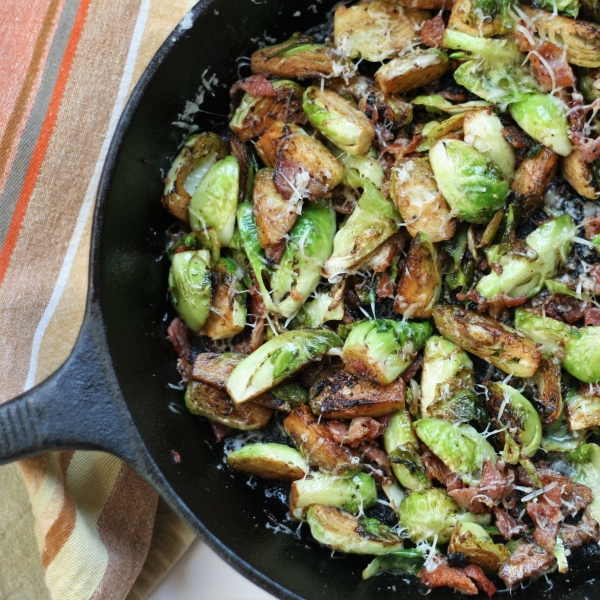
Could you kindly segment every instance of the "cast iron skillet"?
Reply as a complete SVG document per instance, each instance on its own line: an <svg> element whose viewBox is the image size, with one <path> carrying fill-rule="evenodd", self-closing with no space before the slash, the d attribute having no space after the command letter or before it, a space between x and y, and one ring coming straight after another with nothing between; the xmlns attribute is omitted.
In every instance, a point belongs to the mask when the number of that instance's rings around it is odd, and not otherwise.
<svg viewBox="0 0 600 600"><path fill-rule="evenodd" d="M89 292L84 322L73 353L55 374L28 393L0 407L0 463L57 449L98 449L118 455L151 482L196 533L243 575L279 598L339 599L420 598L424 591L415 581L386 574L362 583L360 575L369 557L330 557L330 552L310 540L273 527L286 514L283 487L267 499L260 489L252 490L245 477L234 477L222 463L222 448L214 443L208 426L183 408L183 393L167 386L177 381L173 352L165 337L172 310L166 297L167 259L156 261L163 248L163 233L170 220L159 201L162 191L160 168L165 172L182 141L182 130L173 126L187 99L195 98L205 68L223 84L213 97L208 91L196 119L201 131L223 128L228 110L227 88L237 77L237 57L248 56L265 34L279 40L324 21L324 15L335 3L331 0L318 0L313 9L305 2L268 0L202 0L193 10L195 25L189 31L179 27L158 52L134 91L119 124L108 155L98 193L92 242ZM513 595L565 599L600 598L599 588L587 582L600 570L597 563L581 557L567 578L555 578L552 590L544 579ZM433 591L432 598L447 597L448 589ZM173 450L181 456L180 464L173 461Z"/></svg>

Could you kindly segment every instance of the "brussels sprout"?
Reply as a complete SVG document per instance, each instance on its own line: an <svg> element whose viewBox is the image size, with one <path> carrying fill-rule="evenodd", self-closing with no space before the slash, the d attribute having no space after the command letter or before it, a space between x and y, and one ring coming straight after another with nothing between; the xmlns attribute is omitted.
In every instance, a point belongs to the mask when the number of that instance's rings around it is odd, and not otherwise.
<svg viewBox="0 0 600 600"><path fill-rule="evenodd" d="M305 89L295 82L288 80L271 81L276 93L276 96L256 96L246 93L228 125L244 143L253 138L262 136L274 122L278 121L303 125L307 120L302 108L302 95Z"/></svg>
<svg viewBox="0 0 600 600"><path fill-rule="evenodd" d="M537 394L534 399L534 403L543 425L549 425L555 422L560 416L563 407L561 385L561 367L552 360L544 359L540 362L540 365L533 377L537 390Z"/></svg>
<svg viewBox="0 0 600 600"><path fill-rule="evenodd" d="M454 73L455 81L485 100L504 108L509 104L523 99L529 94L539 91L539 84L528 68L522 66L526 56L520 52L516 44L506 39L487 39L471 35L452 29L445 29L443 46L463 52L449 56L453 58L473 58L460 65Z"/></svg>
<svg viewBox="0 0 600 600"><path fill-rule="evenodd" d="M308 392L297 383L289 383L281 385L262 395L254 399L254 402L280 412L288 414L294 409L308 401Z"/></svg>
<svg viewBox="0 0 600 600"><path fill-rule="evenodd" d="M350 102L332 90L315 86L310 86L303 94L303 108L311 124L315 127L338 148L350 155L366 155L370 149L375 133L375 128L371 121Z"/></svg>
<svg viewBox="0 0 600 600"><path fill-rule="evenodd" d="M310 204L297 219L278 267L271 279L272 296L277 312L285 317L292 317L316 288L321 278L321 269L324 262L331 255L333 248L333 241L336 229L336 217L329 200L323 200Z"/></svg>
<svg viewBox="0 0 600 600"><path fill-rule="evenodd" d="M421 133L425 138L416 148L416 152L427 152L437 141L448 137L453 138L457 135L450 135L455 133L460 134L462 132L465 115L464 113L460 113L451 116L442 122L434 121L429 122L423 125Z"/></svg>
<svg viewBox="0 0 600 600"><path fill-rule="evenodd" d="M458 114L477 109L489 107L490 103L483 101L471 101L459 104L454 104L442 96L436 94L419 96L418 96L412 100L412 104L424 106L428 112L437 113L448 113L452 115Z"/></svg>
<svg viewBox="0 0 600 600"><path fill-rule="evenodd" d="M424 158L401 158L396 162L396 166L392 169L391 182L391 197L406 223L406 227L410 235L414 237L421 231L427 234L433 242L437 242L450 239L454 236L456 229L456 223L452 216L451 210L443 196L440 192L428 159Z"/></svg>
<svg viewBox="0 0 600 600"><path fill-rule="evenodd" d="M174 306L190 330L194 333L199 333L208 318L211 300L210 254L208 250L178 252L174 255L169 275L169 289Z"/></svg>
<svg viewBox="0 0 600 600"><path fill-rule="evenodd" d="M584 67L578 68L578 87L584 98L587 102L591 103L598 98L600 98L600 82L597 80L600 79L600 72L596 69L589 69Z"/></svg>
<svg viewBox="0 0 600 600"><path fill-rule="evenodd" d="M235 225L239 184L239 165L235 157L230 156L215 163L200 182L192 197L189 210L191 228L197 231L211 226L217 231L221 247L227 247L232 239Z"/></svg>
<svg viewBox="0 0 600 600"><path fill-rule="evenodd" d="M277 246L282 243L298 218L300 207L299 203L284 199L276 190L273 179L274 169L260 169L256 175L253 191L252 204L252 211L255 219L260 245L263 249L269 249Z"/></svg>
<svg viewBox="0 0 600 600"><path fill-rule="evenodd" d="M442 76L450 67L450 63L445 52L433 48L422 50L416 50L404 56L393 59L378 69L374 78L384 94L400 94L428 84Z"/></svg>
<svg viewBox="0 0 600 600"><path fill-rule="evenodd" d="M540 419L532 404L515 389L505 383L487 383L486 404L488 411L499 432L498 437L505 445L504 459L507 460L506 453L507 443L515 442L520 448L519 454L520 458L528 458L533 456L540 446L542 434L542 427Z"/></svg>
<svg viewBox="0 0 600 600"><path fill-rule="evenodd" d="M251 57L251 66L253 73L262 73L279 77L295 79L344 76L349 77L353 75L355 71L354 65L344 57L337 54L330 48L324 45L315 43L312 37L297 33L289 39L281 43L263 48L253 53Z"/></svg>
<svg viewBox="0 0 600 600"><path fill-rule="evenodd" d="M565 348L566 356L563 362L563 368L572 375L581 381L587 383L596 383L600 381L600 327L595 327L592 326L574 330L572 336L567 342Z"/></svg>
<svg viewBox="0 0 600 600"><path fill-rule="evenodd" d="M384 182L384 174L383 169L377 159L370 156L352 156L342 153L337 157L344 165L344 174L342 180L343 184L355 189L363 187L363 181L367 180L380 189Z"/></svg>
<svg viewBox="0 0 600 600"><path fill-rule="evenodd" d="M452 6L452 10L448 24L449 28L474 36L480 36L486 38L507 33L513 26L513 18L509 9L513 6L512 0L455 0Z"/></svg>
<svg viewBox="0 0 600 600"><path fill-rule="evenodd" d="M397 54L404 49L419 41L419 25L429 18L429 12L407 10L402 7L380 0L375 0L368 3L357 4L347 7L343 5L337 7L334 14L334 43L339 53L352 59L360 57L365 60L373 62L380 62Z"/></svg>
<svg viewBox="0 0 600 600"><path fill-rule="evenodd" d="M580 7L580 0L535 0L533 4L535 8L543 9L552 12L555 10L568 17L577 18Z"/></svg>
<svg viewBox="0 0 600 600"><path fill-rule="evenodd" d="M584 160L582 154L579 150L574 149L569 156L561 158L560 163L560 170L564 177L571 185L579 195L592 200L596 199L600 194L597 180L594 176L593 171L589 163Z"/></svg>
<svg viewBox="0 0 600 600"><path fill-rule="evenodd" d="M308 471L308 464L298 451L285 445L274 443L255 443L246 445L238 450L231 452L227 455L227 463L234 470L258 476L262 478L289 481L294 481L304 478Z"/></svg>
<svg viewBox="0 0 600 600"><path fill-rule="evenodd" d="M308 461L310 465L324 472L340 475L353 475L360 470L360 459L347 447L342 445L335 441L329 428L318 420L307 405L303 405L296 408L284 421L284 427L294 444Z"/></svg>
<svg viewBox="0 0 600 600"><path fill-rule="evenodd" d="M467 144L459 140L440 140L430 149L429 158L438 186L442 194L457 215L462 219L472 223L487 223L496 211L503 206L508 194L508 184L500 168L492 161Z"/></svg>
<svg viewBox="0 0 600 600"><path fill-rule="evenodd" d="M465 556L468 562L479 565L487 574L497 572L499 565L508 561L510 555L505 545L501 544L495 544L490 536L482 526L475 523L466 522L461 524L459 521L454 529L448 547L448 553L455 553L460 552Z"/></svg>
<svg viewBox="0 0 600 600"><path fill-rule="evenodd" d="M571 217L565 214L560 217L548 221L528 235L525 241L526 245L534 251L536 256L534 260L517 252L505 254L496 263L501 266L500 273L494 270L480 280L475 289L484 299L489 300L505 297L518 298L524 296L530 298L540 291L546 279L554 276L558 268L565 264L572 246L572 239L578 230Z"/></svg>
<svg viewBox="0 0 600 600"><path fill-rule="evenodd" d="M545 429L544 436L542 437L541 446L546 452L568 452L576 450L584 443L589 433L586 429L574 431L570 431L566 418L566 410L564 407L558 420Z"/></svg>
<svg viewBox="0 0 600 600"><path fill-rule="evenodd" d="M323 266L323 275L331 281L336 279L345 273L352 272L362 261L368 255L386 240L398 231L401 218L398 212L392 203L384 197L372 183L363 181L364 191L354 211L335 236L333 253Z"/></svg>
<svg viewBox="0 0 600 600"><path fill-rule="evenodd" d="M363 570L362 579L366 580L380 573L389 571L394 572L412 573L416 575L423 566L425 560L421 550L414 548L397 551L393 554L378 556Z"/></svg>
<svg viewBox="0 0 600 600"><path fill-rule="evenodd" d="M488 317L453 306L438 306L434 308L433 315L436 326L442 335L463 349L483 359L509 374L519 377L531 377L537 369L542 358L541 353L531 338L517 330Z"/></svg>
<svg viewBox="0 0 600 600"><path fill-rule="evenodd" d="M383 435L384 446L389 459L392 465L392 469L398 480L406 489L413 491L422 491L432 486L427 476L419 455L419 440L413 430L410 416L407 410L398 410L393 414Z"/></svg>
<svg viewBox="0 0 600 600"><path fill-rule="evenodd" d="M528 6L523 5L522 9L527 18L532 22L540 39L550 41L566 49L566 56L569 63L579 66L593 68L600 67L600 24L580 20L576 20Z"/></svg>
<svg viewBox="0 0 600 600"><path fill-rule="evenodd" d="M414 353L421 349L432 332L432 328L429 322L402 322L386 319L377 319L362 322L352 329L345 342L342 352L342 358L348 372L384 385L393 381L408 368L413 361Z"/></svg>
<svg viewBox="0 0 600 600"><path fill-rule="evenodd" d="M247 401L276 386L282 381L300 369L307 363L318 358L326 353L329 349L342 346L342 341L335 333L325 330L297 330L283 333L267 342L238 364L229 377L226 388L235 403L240 404Z"/></svg>
<svg viewBox="0 0 600 600"><path fill-rule="evenodd" d="M173 162L167 175L162 202L165 208L176 217L185 222L189 220L188 208L190 204L191 196L195 191L199 183L213 165L227 155L227 146L219 136L214 133L193 134L188 138L179 154Z"/></svg>
<svg viewBox="0 0 600 600"><path fill-rule="evenodd" d="M310 391L310 405L313 413L327 418L342 419L352 419L356 417L380 417L404 406L405 392L405 384L400 380L384 386L350 375L342 369L337 367L333 367L324 371L313 384Z"/></svg>
<svg viewBox="0 0 600 600"><path fill-rule="evenodd" d="M592 503L588 505L587 510L593 519L600 522L600 445L589 443L580 447L577 451L568 453L569 458L575 465L575 474L571 477L574 482L585 485L591 489L593 498Z"/></svg>
<svg viewBox="0 0 600 600"><path fill-rule="evenodd" d="M433 307L439 300L442 284L442 275L441 260L431 239L425 232L419 232L413 239L405 261L401 278L396 291L394 306L394 311L402 315L406 318L431 318Z"/></svg>
<svg viewBox="0 0 600 600"><path fill-rule="evenodd" d="M320 328L325 322L332 321L342 321L344 314L344 304L342 299L334 309L330 309L333 299L328 293L322 292L317 292L312 300L305 302L296 315L292 323L294 327Z"/></svg>
<svg viewBox="0 0 600 600"><path fill-rule="evenodd" d="M566 416L569 430L576 431L583 429L600 426L600 391L591 386L581 386L579 392L571 389L566 398Z"/></svg>
<svg viewBox="0 0 600 600"><path fill-rule="evenodd" d="M265 165L270 168L275 167L277 160L277 152L282 141L291 136L301 135L305 136L309 135L300 127L293 124L287 124L281 121L275 121L269 128L256 142L255 149L258 155Z"/></svg>
<svg viewBox="0 0 600 600"><path fill-rule="evenodd" d="M523 214L531 213L534 209L541 205L545 194L556 173L558 162L558 158L557 154L548 148L541 145L539 151L533 156L527 157L522 161L517 170L511 184L511 191L515 196L522 209Z"/></svg>
<svg viewBox="0 0 600 600"><path fill-rule="evenodd" d="M310 478L305 478L294 482L291 487L289 512L295 519L302 520L309 507L316 504L340 508L353 514L361 513L363 509L371 508L377 501L377 489L374 479L365 473L359 473L352 476L342 477L321 473L313 473Z"/></svg>
<svg viewBox="0 0 600 600"><path fill-rule="evenodd" d="M496 464L496 454L490 443L472 427L466 424L457 425L441 419L427 418L414 422L414 430L423 443L431 449L453 473L459 476L464 483L469 484L477 483L481 476L484 463L489 460Z"/></svg>
<svg viewBox="0 0 600 600"><path fill-rule="evenodd" d="M416 543L422 541L431 543L435 540L440 544L445 544L450 540L452 532L458 522L477 522L482 525L489 524L491 515L474 515L461 509L452 498L448 496L446 491L439 488L433 488L418 492L411 492L403 502L400 508L400 525L406 529L411 540Z"/></svg>
<svg viewBox="0 0 600 600"><path fill-rule="evenodd" d="M452 422L468 422L481 416L477 404L477 398L473 390L475 384L473 363L466 353L453 343L440 336L432 336L426 341L421 381L421 391L420 402L421 414L424 418L429 417L439 418Z"/></svg>
<svg viewBox="0 0 600 600"><path fill-rule="evenodd" d="M231 338L244 330L246 323L246 295L243 291L244 287L241 281L243 277L243 270L232 260L228 258L221 258L215 268L217 279L213 294L211 311L204 325L204 330L207 336L214 340L218 340Z"/></svg>
<svg viewBox="0 0 600 600"><path fill-rule="evenodd" d="M572 328L560 321L522 309L515 310L515 328L529 336L535 342L540 345L545 358L555 357L562 361L565 355L565 348L566 344L572 335Z"/></svg>
<svg viewBox="0 0 600 600"><path fill-rule="evenodd" d="M273 414L271 410L251 402L241 406L235 406L225 392L199 381L193 381L188 384L185 394L185 405L192 414L205 417L214 422L234 428L244 430L262 429L268 424Z"/></svg>
<svg viewBox="0 0 600 600"><path fill-rule="evenodd" d="M490 110L485 109L466 113L464 119L464 141L485 156L489 158L500 167L507 181L511 182L515 169L515 152L502 133L503 125L498 117Z"/></svg>
<svg viewBox="0 0 600 600"><path fill-rule="evenodd" d="M511 104L509 108L510 114L520 127L530 136L561 156L568 156L572 150L572 144L570 140L566 109L562 100L548 94L536 93L531 94L520 100Z"/></svg>
<svg viewBox="0 0 600 600"><path fill-rule="evenodd" d="M245 358L244 354L233 352L216 353L206 352L197 355L194 361L192 376L195 379L203 382L219 389L225 389L227 381L235 366Z"/></svg>

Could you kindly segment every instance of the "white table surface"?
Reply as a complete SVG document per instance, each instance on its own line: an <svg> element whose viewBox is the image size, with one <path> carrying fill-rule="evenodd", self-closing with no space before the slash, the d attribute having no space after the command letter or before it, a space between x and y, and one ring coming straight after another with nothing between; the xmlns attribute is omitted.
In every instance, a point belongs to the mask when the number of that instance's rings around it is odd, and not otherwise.
<svg viewBox="0 0 600 600"><path fill-rule="evenodd" d="M247 580L228 565L219 557L203 542L196 540L190 548L149 597L149 600L274 600L272 596Z"/></svg>

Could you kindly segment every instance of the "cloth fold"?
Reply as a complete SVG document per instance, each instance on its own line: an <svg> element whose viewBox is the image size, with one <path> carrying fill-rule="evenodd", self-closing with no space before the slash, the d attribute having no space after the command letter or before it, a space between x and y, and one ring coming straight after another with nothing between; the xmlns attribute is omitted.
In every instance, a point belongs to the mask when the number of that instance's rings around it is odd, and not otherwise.
<svg viewBox="0 0 600 600"><path fill-rule="evenodd" d="M133 87L157 49L195 3L190 0L5 0L0 6L0 197L0 403L10 399L47 377L66 359L78 335L85 304L92 212L101 169L119 117ZM148 483L114 457L100 452L54 452L0 468L0 555L0 599L101 600L145 597L193 540L193 535L160 499Z"/></svg>

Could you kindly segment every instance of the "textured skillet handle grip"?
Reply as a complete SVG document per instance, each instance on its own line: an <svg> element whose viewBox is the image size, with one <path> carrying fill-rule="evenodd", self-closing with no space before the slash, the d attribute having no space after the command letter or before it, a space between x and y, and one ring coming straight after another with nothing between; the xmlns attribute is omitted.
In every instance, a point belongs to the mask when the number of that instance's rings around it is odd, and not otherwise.
<svg viewBox="0 0 600 600"><path fill-rule="evenodd" d="M0 464L52 450L71 449L102 450L117 455L135 468L139 468L144 447L121 395L111 363L101 322L91 307L88 312L73 352L59 370L39 385L19 397L0 406Z"/></svg>

